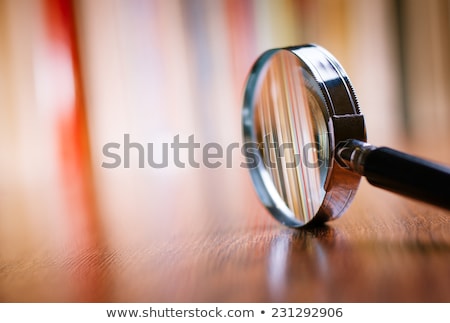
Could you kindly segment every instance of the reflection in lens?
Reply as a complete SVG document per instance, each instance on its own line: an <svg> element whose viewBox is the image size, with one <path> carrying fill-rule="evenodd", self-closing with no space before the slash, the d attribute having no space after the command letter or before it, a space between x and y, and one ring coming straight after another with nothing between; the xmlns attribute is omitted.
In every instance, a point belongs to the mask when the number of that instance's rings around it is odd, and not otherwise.
<svg viewBox="0 0 450 323"><path fill-rule="evenodd" d="M327 168L329 156L329 146L327 128L324 117L320 98L315 94L321 91L311 91L312 77L302 66L298 58L290 52L285 50L280 50L274 54L268 62L265 70L261 75L254 111L254 121L257 139L259 143L264 164L280 196L299 221L308 222L314 217L323 201L325 194L324 185L327 174Z"/></svg>

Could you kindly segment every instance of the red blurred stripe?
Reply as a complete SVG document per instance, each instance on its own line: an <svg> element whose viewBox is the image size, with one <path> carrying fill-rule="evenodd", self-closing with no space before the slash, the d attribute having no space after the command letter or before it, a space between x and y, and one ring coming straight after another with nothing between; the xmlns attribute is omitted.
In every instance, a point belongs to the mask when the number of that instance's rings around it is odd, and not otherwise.
<svg viewBox="0 0 450 323"><path fill-rule="evenodd" d="M86 111L83 92L82 79L73 6L72 0L42 0L44 12L44 40L45 52L52 63L46 72L51 74L56 80L54 94L58 99L52 102L51 112L56 114L54 117L58 143L61 184L65 198L66 222L70 235L68 243L75 249L74 253L76 266L74 267L77 277L81 275L84 279L79 279L76 288L80 292L75 296L77 301L93 301L105 297L104 290L100 284L98 264L102 263L100 254L86 262L83 256L87 250L97 247L100 241L98 220L95 208L95 202L91 169L91 163Z"/></svg>

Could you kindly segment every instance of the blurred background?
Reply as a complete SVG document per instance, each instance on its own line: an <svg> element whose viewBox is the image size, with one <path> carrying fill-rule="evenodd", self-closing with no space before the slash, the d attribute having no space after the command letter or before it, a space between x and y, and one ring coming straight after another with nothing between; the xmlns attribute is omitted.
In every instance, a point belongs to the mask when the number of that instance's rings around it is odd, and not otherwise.
<svg viewBox="0 0 450 323"><path fill-rule="evenodd" d="M161 142L171 143L177 134L184 143L192 133L198 143L218 142L226 146L234 142L241 143L241 105L246 76L256 58L267 49L313 42L327 48L342 63L353 83L366 119L369 142L401 149L449 164L450 112L450 0L285 0L281 1L195 0L0 0L0 257L2 261L13 261L42 251L93 247L103 240L114 247L171 240L177 233L193 234L205 227L220 231L236 228L254 228L271 219L262 215L247 170L239 167L242 157L238 152L232 155L233 167L213 169L171 166L163 169L141 168L135 163L129 168L106 169L101 166L104 161L103 146L111 142L123 143L125 134L129 134L132 142L154 143L156 154L161 154Z"/></svg>

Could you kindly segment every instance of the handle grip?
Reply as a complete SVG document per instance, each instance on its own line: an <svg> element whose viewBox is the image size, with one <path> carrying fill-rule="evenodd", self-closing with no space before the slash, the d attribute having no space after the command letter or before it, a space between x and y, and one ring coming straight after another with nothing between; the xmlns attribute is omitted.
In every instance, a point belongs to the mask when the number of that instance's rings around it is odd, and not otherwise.
<svg viewBox="0 0 450 323"><path fill-rule="evenodd" d="M421 200L435 205L450 209L450 168L428 161L385 147L380 147L371 151L366 155L363 174L372 185L397 193L413 198Z"/></svg>

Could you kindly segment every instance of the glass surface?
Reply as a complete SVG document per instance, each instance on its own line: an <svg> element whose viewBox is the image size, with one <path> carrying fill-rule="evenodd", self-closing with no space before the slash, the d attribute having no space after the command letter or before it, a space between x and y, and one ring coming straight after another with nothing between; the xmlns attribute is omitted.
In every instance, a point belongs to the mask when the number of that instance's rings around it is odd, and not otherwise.
<svg viewBox="0 0 450 323"><path fill-rule="evenodd" d="M315 215L322 204L325 194L324 185L327 175L330 154L328 130L324 115L324 103L316 82L311 75L303 66L299 58L288 50L279 50L266 62L266 66L261 71L257 84L254 111L254 123L256 138L265 167L278 193L286 205L292 212L295 218L305 223L309 222Z"/></svg>

